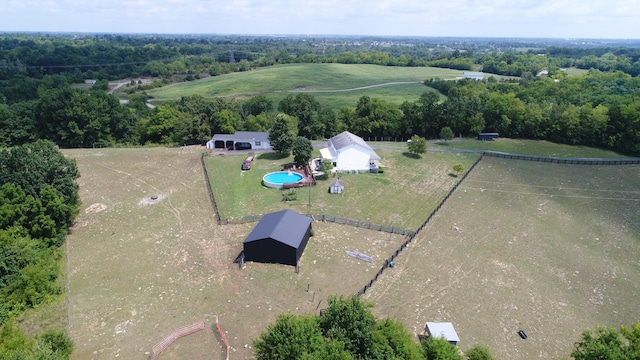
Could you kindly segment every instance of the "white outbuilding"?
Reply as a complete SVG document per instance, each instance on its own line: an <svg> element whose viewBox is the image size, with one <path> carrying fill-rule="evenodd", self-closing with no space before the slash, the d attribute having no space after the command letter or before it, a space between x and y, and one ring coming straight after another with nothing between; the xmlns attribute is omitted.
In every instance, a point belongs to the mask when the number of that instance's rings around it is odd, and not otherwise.
<svg viewBox="0 0 640 360"><path fill-rule="evenodd" d="M373 171L376 172L380 163L380 158L376 152L360 137L349 132L345 131L329 139L327 147L320 150L322 160L327 159L331 161L333 165L333 171L342 172L348 171L369 172Z"/></svg>
<svg viewBox="0 0 640 360"><path fill-rule="evenodd" d="M460 340L451 322L427 322L425 326L425 334L427 337L442 338L446 340L451 344L456 345Z"/></svg>

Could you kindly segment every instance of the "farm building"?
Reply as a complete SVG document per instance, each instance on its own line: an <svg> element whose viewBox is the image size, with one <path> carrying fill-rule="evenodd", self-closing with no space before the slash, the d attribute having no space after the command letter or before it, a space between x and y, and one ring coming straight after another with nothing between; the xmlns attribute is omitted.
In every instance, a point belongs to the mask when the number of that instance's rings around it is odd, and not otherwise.
<svg viewBox="0 0 640 360"><path fill-rule="evenodd" d="M425 336L429 337L432 336L436 338L443 338L453 345L457 345L460 340L454 328L452 323L448 322L427 322L425 326Z"/></svg>
<svg viewBox="0 0 640 360"><path fill-rule="evenodd" d="M349 132L346 131L333 137L328 140L328 147L321 149L320 151L322 159L328 159L333 163L334 171L340 172L343 171L365 171L367 172L378 169L380 158L372 148L361 138Z"/></svg>
<svg viewBox="0 0 640 360"><path fill-rule="evenodd" d="M339 178L337 178L333 180L330 186L329 192L333 194L342 194L344 191L344 185L341 179Z"/></svg>
<svg viewBox="0 0 640 360"><path fill-rule="evenodd" d="M462 78L465 79L472 79L480 81L483 80L483 76L484 76L483 72L463 72Z"/></svg>
<svg viewBox="0 0 640 360"><path fill-rule="evenodd" d="M489 141L493 141L494 139L499 137L499 133L479 133L477 138L478 140Z"/></svg>
<svg viewBox="0 0 640 360"><path fill-rule="evenodd" d="M268 132L252 132L238 131L233 134L215 134L211 140L207 142L207 149L226 149L233 150L262 149L270 149L271 147L268 137Z"/></svg>
<svg viewBox="0 0 640 360"><path fill-rule="evenodd" d="M271 213L265 215L244 240L244 260L265 263L276 263L297 266L310 237L312 228L310 218L289 209Z"/></svg>

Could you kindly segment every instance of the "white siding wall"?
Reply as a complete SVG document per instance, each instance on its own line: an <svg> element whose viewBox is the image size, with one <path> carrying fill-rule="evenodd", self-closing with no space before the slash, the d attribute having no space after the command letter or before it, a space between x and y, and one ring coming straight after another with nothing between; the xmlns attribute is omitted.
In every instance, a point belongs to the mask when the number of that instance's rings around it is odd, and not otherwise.
<svg viewBox="0 0 640 360"><path fill-rule="evenodd" d="M340 171L353 170L360 170L369 171L370 167L369 160L370 162L370 156L369 152L364 150L358 146L354 145L342 148L338 156L336 170Z"/></svg>
<svg viewBox="0 0 640 360"><path fill-rule="evenodd" d="M252 144L254 150L255 149L268 149L272 146L270 146L270 142L268 140L266 141L257 141L261 144L256 144L255 139Z"/></svg>

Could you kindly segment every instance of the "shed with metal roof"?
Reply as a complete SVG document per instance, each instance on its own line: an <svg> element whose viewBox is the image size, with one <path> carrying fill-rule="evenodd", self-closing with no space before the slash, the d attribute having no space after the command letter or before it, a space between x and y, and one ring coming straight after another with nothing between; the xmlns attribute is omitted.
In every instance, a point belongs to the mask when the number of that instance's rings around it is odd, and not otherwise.
<svg viewBox="0 0 640 360"><path fill-rule="evenodd" d="M425 336L431 336L435 338L442 338L446 340L451 344L456 345L460 340L451 322L427 322L425 326Z"/></svg>
<svg viewBox="0 0 640 360"><path fill-rule="evenodd" d="M276 263L297 266L311 235L312 227L311 218L288 209L271 213L265 215L244 240L244 261L250 261L266 263Z"/></svg>

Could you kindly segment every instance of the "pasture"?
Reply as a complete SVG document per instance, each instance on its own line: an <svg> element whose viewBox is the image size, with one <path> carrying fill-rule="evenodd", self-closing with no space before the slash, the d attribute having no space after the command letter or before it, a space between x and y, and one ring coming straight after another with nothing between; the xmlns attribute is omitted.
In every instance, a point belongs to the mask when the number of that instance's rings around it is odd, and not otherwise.
<svg viewBox="0 0 640 360"><path fill-rule="evenodd" d="M198 94L207 97L229 97L243 99L263 93L276 103L289 94L308 92L318 99L324 107L338 110L340 106L354 107L359 97L366 95L383 98L388 101L399 104L405 100L417 100L422 92L432 90L419 83L427 79L439 78L446 79L461 77L462 71L441 68L419 67L391 67L372 65L316 64L290 64L267 67L249 71L222 75L189 82L179 83L156 89L148 90L147 94L157 101L179 100L183 96ZM405 83L382 86L375 86L389 83ZM358 88L371 87L364 89Z"/></svg>
<svg viewBox="0 0 640 360"><path fill-rule="evenodd" d="M604 166L560 165L485 157L425 229L397 259L398 266L385 272L364 298L378 305L373 310L379 317L390 316L398 318L412 331L420 332L426 321L452 321L461 339L459 345L463 350L479 343L488 346L497 359L556 359L568 357L583 330L601 326L629 326L636 321L640 295L640 271L638 257L640 250L640 166ZM516 333L521 328L530 336L524 341Z"/></svg>
<svg viewBox="0 0 640 360"><path fill-rule="evenodd" d="M282 312L307 313L317 311L329 294L355 294L380 267L385 258L404 240L401 236L327 223L314 223L315 234L302 257L300 274L295 274L295 267L249 263L241 271L233 261L242 249L242 241L254 224L216 226L208 199L200 158L202 147L179 149L147 148L65 150L65 154L76 159L82 176L79 180L83 205L69 240L68 258L70 335L76 344L72 359L145 358L153 346L178 327L205 320L207 329L179 340L161 355L162 359L207 358L224 359L222 343L212 329L216 314L229 339L234 359L252 358L251 341ZM376 258L375 264L364 263L346 255L345 250L356 250Z"/></svg>
<svg viewBox="0 0 640 360"><path fill-rule="evenodd" d="M300 275L293 267L250 263L242 270L233 262L253 224L217 226L208 199L200 158L201 147L177 149L153 148L64 150L65 155L75 158L82 176L79 180L82 209L68 241L68 259L70 336L76 344L72 359L145 358L153 346L176 328L205 319L208 329L178 340L159 357L163 359L205 358L224 359L222 343L212 328L216 314L229 339L234 359L252 359L251 341L282 312L312 313L325 306L328 294L354 294L375 274L385 260L404 240L400 236L330 223L313 222L315 231L301 260ZM398 317L412 332L418 333L425 321L453 321L460 335L463 350L477 343L488 346L499 359L556 358L567 355L582 330L597 325L619 326L635 320L640 280L638 268L640 169L634 166L612 167L569 166L488 158L483 160L418 237L397 259L398 267L387 270L366 294L378 315ZM412 228L423 220L456 180L449 175L453 163L471 164L477 155L431 152L416 160L404 155L404 149L377 149L387 167L384 174L364 174L344 176L348 183L344 197L326 194L329 181L312 190L311 207L325 212L342 211L347 217ZM300 196L297 204L281 203L279 190L262 188L260 178L289 160L265 155L247 172L239 170L243 156L218 156L206 158L222 217L269 212L285 206L307 214L306 197ZM346 256L345 250L356 250L376 258L372 265ZM519 325L529 333L529 340L515 342ZM450 230L455 224L462 232Z"/></svg>

